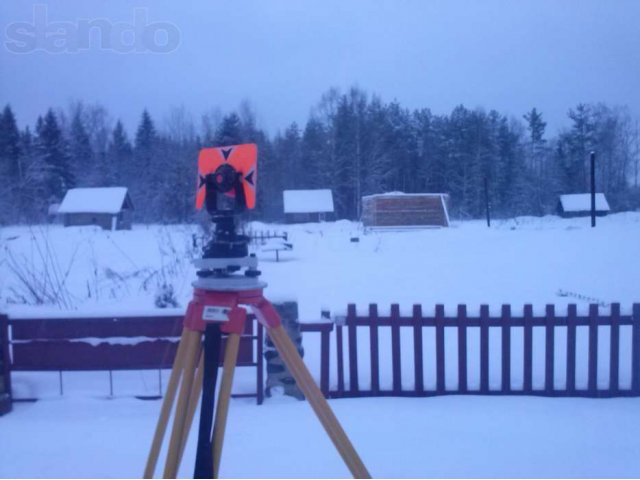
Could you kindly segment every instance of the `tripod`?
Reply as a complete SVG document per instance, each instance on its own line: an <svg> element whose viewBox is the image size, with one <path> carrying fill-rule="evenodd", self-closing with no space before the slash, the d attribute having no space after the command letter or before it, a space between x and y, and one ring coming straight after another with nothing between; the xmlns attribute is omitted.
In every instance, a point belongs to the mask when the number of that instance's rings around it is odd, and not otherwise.
<svg viewBox="0 0 640 480"><path fill-rule="evenodd" d="M163 477L176 478L201 391L204 399L207 392L203 392L203 383L206 379L207 367L213 367L206 363L202 345L203 334L215 327L228 334L224 356L223 372L216 411L210 457L203 453L204 462L212 462L212 469L204 471L212 474L213 479L218 477L234 372L237 360L240 338L245 326L247 312L241 305L249 307L266 330L281 356L354 478L371 478L367 470L302 360L295 347L281 324L280 316L272 305L263 295L265 284L257 280L257 275L242 276L233 275L222 278L201 278L195 282L194 296L187 310L182 334L144 473L144 479L153 477L179 383L180 387ZM234 263L244 263L252 271L258 264L254 256L244 259L233 259ZM220 266L221 259L202 259L195 265L211 267ZM218 355L211 359L215 364L209 374L217 375ZM198 476L198 457L196 463L196 476ZM213 412L204 412L200 415L208 415ZM222 262L228 264L230 259Z"/></svg>

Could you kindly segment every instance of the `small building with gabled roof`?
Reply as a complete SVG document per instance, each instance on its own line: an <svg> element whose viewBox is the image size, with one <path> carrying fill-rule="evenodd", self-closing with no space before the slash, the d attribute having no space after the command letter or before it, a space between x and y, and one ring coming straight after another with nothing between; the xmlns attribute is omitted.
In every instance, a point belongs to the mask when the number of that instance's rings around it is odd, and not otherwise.
<svg viewBox="0 0 640 480"><path fill-rule="evenodd" d="M77 188L68 190L57 211L57 215L62 218L64 226L98 225L106 230L116 230L131 229L133 205L126 187L98 187L96 188Z"/></svg>
<svg viewBox="0 0 640 480"><path fill-rule="evenodd" d="M330 189L316 189L312 190L283 190L284 215L287 223L295 223L316 222L334 219L334 206L332 192Z"/></svg>
<svg viewBox="0 0 640 480"><path fill-rule="evenodd" d="M567 218L589 216L591 213L591 193L584 193L582 194L570 194L560 195L557 208L558 214L562 217ZM610 208L604 193L596 193L595 198L596 216L605 216L610 212Z"/></svg>

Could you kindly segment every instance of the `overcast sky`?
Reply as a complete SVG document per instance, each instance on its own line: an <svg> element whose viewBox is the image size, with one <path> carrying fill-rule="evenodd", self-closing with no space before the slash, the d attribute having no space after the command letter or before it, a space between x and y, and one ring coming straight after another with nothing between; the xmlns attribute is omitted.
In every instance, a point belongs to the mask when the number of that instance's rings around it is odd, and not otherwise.
<svg viewBox="0 0 640 480"><path fill-rule="evenodd" d="M434 113L447 113L460 103L470 108L483 107L519 117L534 106L541 110L549 124L548 135L567 124L565 113L579 102L605 102L611 105L628 105L636 117L640 112L640 0L568 1L362 1L358 0L278 1L90 1L84 0L32 1L0 1L0 105L12 104L22 128L51 106L64 107L73 99L103 103L113 115L133 130L145 106L160 124L170 107L184 105L198 121L202 112L217 106L228 112L245 99L252 101L262 127L273 133L294 121L303 124L324 91L333 86L344 90L354 84L389 101L395 99L408 108L430 107ZM106 48L100 48L98 35L105 30L104 24L123 28L121 45L111 39ZM92 21L92 44L83 45L82 23ZM126 49L135 43L143 53L118 53L115 48ZM146 46L172 51L168 53L151 53ZM156 31L155 44L143 35ZM136 24L136 34L124 27ZM51 54L52 47L63 51Z"/></svg>

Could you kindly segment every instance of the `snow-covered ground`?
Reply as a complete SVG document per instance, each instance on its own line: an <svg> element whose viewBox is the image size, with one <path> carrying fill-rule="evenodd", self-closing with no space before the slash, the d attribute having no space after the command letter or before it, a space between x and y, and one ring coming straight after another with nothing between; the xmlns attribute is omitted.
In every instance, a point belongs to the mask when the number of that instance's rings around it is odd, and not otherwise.
<svg viewBox="0 0 640 480"><path fill-rule="evenodd" d="M483 302L496 309L503 303L512 303L515 313L525 303L532 303L539 312L548 303L556 304L561 312L567 303L576 303L583 309L591 302L607 305L619 301L624 311L629 311L632 302L640 300L640 259L638 255L640 240L640 212L629 212L598 219L598 226L593 230L587 218L566 220L555 217L523 217L506 221L495 221L490 229L482 221L459 222L446 229L370 232L364 233L359 223L343 222L287 226L252 224L254 230L287 231L294 250L281 253L278 263L274 252L256 248L264 280L268 282L267 296L273 300L298 299L301 320L318 320L322 308L328 308L334 313L344 312L348 303L353 302L363 309L373 301L384 310L394 301L408 312L414 303L422 303L426 312L439 302L452 312L458 303L467 303L472 313ZM36 300L27 285L35 285L47 293L45 302L57 304L45 310L75 310L83 313L108 310L135 311L154 309L154 295L164 284L172 286L181 309L189 302L194 270L189 262L200 254L191 237L200 233L197 226L136 226L132 231L106 232L96 227L45 227L5 227L0 230L0 308L18 316L27 309L19 303ZM18 273L27 279L19 281Z"/></svg>
<svg viewBox="0 0 640 480"><path fill-rule="evenodd" d="M640 416L637 399L616 399L602 400L505 397L440 397L415 399L386 398L337 400L330 403L373 476L381 478L468 477L497 478L549 477L558 478L616 478L640 476L640 438L637 434ZM43 477L72 478L141 477L161 403L123 398L109 400L86 397L66 397L15 406L14 412L0 418L0 477ZM274 397L258 408L252 400L232 399L220 474L222 478L343 478L350 476L306 402ZM190 478L192 474L196 435L193 429L180 472L182 478ZM155 474L161 475L161 464Z"/></svg>
<svg viewBox="0 0 640 480"><path fill-rule="evenodd" d="M364 233L358 224L347 222L290 226L253 225L254 229L287 231L294 249L276 262L274 252L257 251L270 299L297 298L302 320L316 320L323 306L338 314L352 301L362 308L375 301L384 311L392 301L406 311L416 302L431 310L436 302L453 311L457 303L467 303L472 311L485 302L495 311L503 303L512 303L516 312L523 303L532 303L539 312L549 302L560 309L571 302L583 309L593 301L605 306L618 301L626 313L640 298L640 260L640 213L624 213L598 219L598 228L591 229L588 219L524 218L493 223L491 230L481 221L460 222L448 229ZM336 400L330 402L374 477L640 477L639 399L555 399L512 397L446 397L411 399L387 398ZM155 294L163 284L172 285L181 310L189 300L194 271L189 262L198 252L191 243L197 226L139 226L130 232L104 232L99 229L50 227L7 227L0 230L0 309L18 317L36 311L63 316L67 308L79 313L153 311ZM14 375L14 388L21 396L38 395L40 402L15 404L13 413L0 418L0 477L134 477L141 475L161 402L132 399L133 395L157 390L157 372L115 372L115 398L107 398L108 378L106 372L65 374L65 396L59 397L56 373L23 373ZM258 408L252 399L233 399L220 475L226 477L344 477L349 475L306 403L277 396ZM17 304L34 300L27 285L31 284L48 293L48 305L33 307ZM180 475L191 476L195 438L192 434ZM252 385L251 369L240 369L236 389L247 391ZM312 372L317 373L317 352L311 347L305 358ZM381 367L381 383L390 383L390 369Z"/></svg>

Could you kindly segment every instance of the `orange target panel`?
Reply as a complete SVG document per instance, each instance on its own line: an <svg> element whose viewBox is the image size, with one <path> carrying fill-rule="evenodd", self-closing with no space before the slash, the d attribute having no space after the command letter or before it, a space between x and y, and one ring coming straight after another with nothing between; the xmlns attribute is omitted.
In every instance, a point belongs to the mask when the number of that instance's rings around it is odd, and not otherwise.
<svg viewBox="0 0 640 480"><path fill-rule="evenodd" d="M229 146L208 148L201 149L198 160L198 179L196 199L196 208L201 209L204 204L206 193L206 189L204 183L200 180L208 174L215 172L218 167L226 163L232 166L235 170L241 174L242 186L244 190L247 206L247 208L251 209L255 208L257 180L257 147L254 143Z"/></svg>

